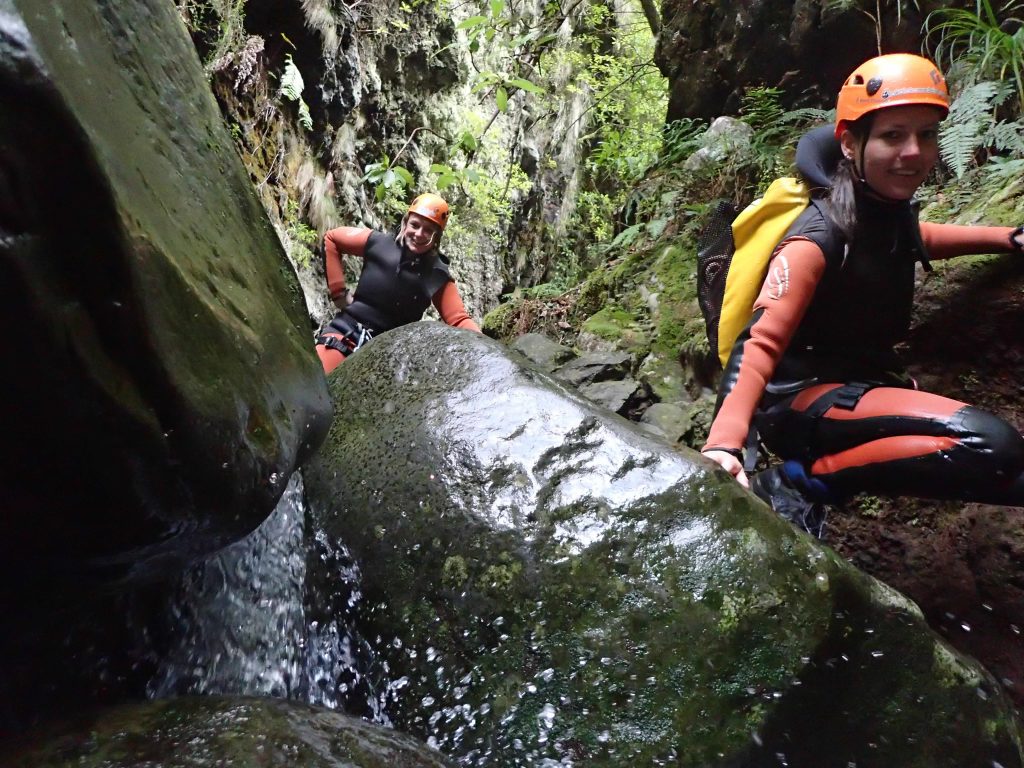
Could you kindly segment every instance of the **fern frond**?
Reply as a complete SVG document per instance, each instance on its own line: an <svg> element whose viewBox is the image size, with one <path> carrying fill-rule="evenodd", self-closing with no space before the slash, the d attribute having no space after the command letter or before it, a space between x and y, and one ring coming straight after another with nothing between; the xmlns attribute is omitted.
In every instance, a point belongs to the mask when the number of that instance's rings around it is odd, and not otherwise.
<svg viewBox="0 0 1024 768"><path fill-rule="evenodd" d="M304 88L304 81L290 54L285 57L286 60L285 69L280 81L280 92L283 97L294 102L301 101L301 95Z"/></svg>
<svg viewBox="0 0 1024 768"><path fill-rule="evenodd" d="M290 54L285 56L286 62L285 69L280 82L280 95L290 101L298 103L298 120L300 125L307 130L313 130L312 118L308 106L302 97L304 82L302 77Z"/></svg>
<svg viewBox="0 0 1024 768"><path fill-rule="evenodd" d="M955 123L970 121L976 121L991 114L993 105L1000 90L997 84L991 81L983 81L970 86L960 93L950 108L948 122Z"/></svg>
<svg viewBox="0 0 1024 768"><path fill-rule="evenodd" d="M1008 152L1024 156L1024 119L1011 122L1002 121L990 127L986 137L986 142L991 145L999 152Z"/></svg>
<svg viewBox="0 0 1024 768"><path fill-rule="evenodd" d="M977 121L966 122L948 121L940 132L939 141L940 154L944 163L951 169L958 178L962 177L973 160L975 151L980 142L980 131Z"/></svg>
<svg viewBox="0 0 1024 768"><path fill-rule="evenodd" d="M1019 180L1024 174L1024 158L1018 159L993 158L983 167L987 177L993 181L997 186L1005 186Z"/></svg>
<svg viewBox="0 0 1024 768"><path fill-rule="evenodd" d="M787 111L778 118L780 122L788 124L795 124L825 122L830 122L834 121L834 110L829 110L810 107Z"/></svg>

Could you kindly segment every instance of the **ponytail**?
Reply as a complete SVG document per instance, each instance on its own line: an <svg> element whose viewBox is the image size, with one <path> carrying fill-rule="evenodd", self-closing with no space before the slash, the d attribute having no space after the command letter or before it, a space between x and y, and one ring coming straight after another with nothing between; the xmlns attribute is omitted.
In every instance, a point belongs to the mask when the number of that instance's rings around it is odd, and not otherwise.
<svg viewBox="0 0 1024 768"><path fill-rule="evenodd" d="M843 157L838 165L830 186L828 196L831 203L829 207L830 217L843 234L848 244L853 241L858 226L857 203L857 194L859 186L866 184L853 159ZM852 133L857 140L860 156L859 161L863 164L864 147L872 128L875 112L869 112L855 121L846 123L845 128Z"/></svg>
<svg viewBox="0 0 1024 768"><path fill-rule="evenodd" d="M828 208L830 217L835 225L839 228L847 242L852 242L858 224L857 215L856 188L859 183L859 177L852 160L843 158L840 162L835 173L828 193L830 204Z"/></svg>

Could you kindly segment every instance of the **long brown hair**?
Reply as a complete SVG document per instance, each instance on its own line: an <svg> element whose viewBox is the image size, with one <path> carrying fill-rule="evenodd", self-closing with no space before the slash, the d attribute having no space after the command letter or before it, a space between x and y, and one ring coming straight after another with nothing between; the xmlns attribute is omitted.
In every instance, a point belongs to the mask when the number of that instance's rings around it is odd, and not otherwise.
<svg viewBox="0 0 1024 768"><path fill-rule="evenodd" d="M844 156L838 165L828 192L830 203L829 209L830 217L843 234L849 244L854 239L858 225L856 196L858 186L866 183L854 160ZM864 146L869 136L874 120L873 111L844 126L856 137L859 149L861 166L863 164Z"/></svg>

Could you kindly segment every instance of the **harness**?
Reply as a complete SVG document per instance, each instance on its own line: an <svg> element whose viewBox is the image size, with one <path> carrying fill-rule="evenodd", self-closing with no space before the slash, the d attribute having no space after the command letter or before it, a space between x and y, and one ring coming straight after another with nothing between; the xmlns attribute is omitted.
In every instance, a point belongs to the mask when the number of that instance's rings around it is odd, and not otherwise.
<svg viewBox="0 0 1024 768"><path fill-rule="evenodd" d="M338 317L330 324L328 332L321 332L316 336L315 343L336 351L346 358L371 340L374 335L374 331L356 320L352 325L348 318Z"/></svg>
<svg viewBox="0 0 1024 768"><path fill-rule="evenodd" d="M820 395L800 412L805 419L801 423L800 435L798 441L802 446L798 456L800 462L811 462L817 455L815 440L815 425L832 407L850 411L855 409L863 396L870 390L881 387L905 386L916 390L916 382L905 383L894 381L868 380L855 380L843 384ZM763 449L755 417L751 422L742 456L744 471L749 472L754 470ZM788 408L794 394L758 410L763 414L770 414L777 408ZM794 473L787 473L793 478Z"/></svg>
<svg viewBox="0 0 1024 768"><path fill-rule="evenodd" d="M844 384L821 395L808 406L803 412L806 416L816 419L821 418L831 407L837 407L846 410L853 410L867 391L884 385L878 382L855 381Z"/></svg>

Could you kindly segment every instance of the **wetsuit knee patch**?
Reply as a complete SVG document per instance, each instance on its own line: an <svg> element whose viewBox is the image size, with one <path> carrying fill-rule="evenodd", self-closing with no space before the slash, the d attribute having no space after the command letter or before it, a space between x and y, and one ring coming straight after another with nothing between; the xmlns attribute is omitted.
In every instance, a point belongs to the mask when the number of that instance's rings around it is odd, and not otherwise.
<svg viewBox="0 0 1024 768"><path fill-rule="evenodd" d="M983 457L994 465L996 475L1013 479L1024 470L1024 438L1017 429L1001 418L987 411L971 406L965 406L959 413L960 424L966 436L961 442L977 451Z"/></svg>

